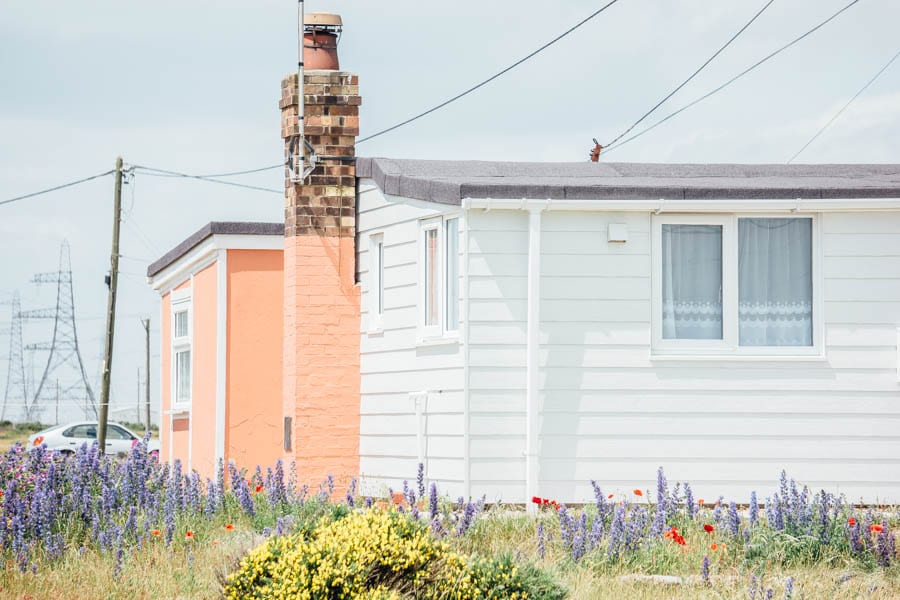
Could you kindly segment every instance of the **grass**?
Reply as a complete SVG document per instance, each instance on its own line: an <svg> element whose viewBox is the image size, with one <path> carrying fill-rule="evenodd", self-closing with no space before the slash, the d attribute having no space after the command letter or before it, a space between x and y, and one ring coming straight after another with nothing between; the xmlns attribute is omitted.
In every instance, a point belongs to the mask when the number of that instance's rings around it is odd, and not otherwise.
<svg viewBox="0 0 900 600"><path fill-rule="evenodd" d="M115 577L115 556L90 550L71 550L59 561L40 568L37 574L21 573L12 563L0 569L0 597L28 599L51 598L65 599L98 598L120 599L179 598L205 599L221 598L221 579L233 569L241 556L262 540L249 521L244 519L233 532L226 532L219 520L198 532L195 542L176 542L168 550L161 539L153 539L142 549L134 549L123 558L121 577ZM561 551L549 551L543 560L538 557L535 533L536 521L522 513L505 510L484 515L459 543L460 549L495 555L505 551L518 554L520 559L533 561L556 576L568 589L572 600L608 600L627 598L632 600L683 599L748 599L750 570L736 553L709 552L712 562L710 586L704 585L699 577L700 544L706 542L698 532L687 537L691 551L684 553L678 548L663 545L624 564L606 565L588 558L574 565ZM895 568L863 570L846 558L835 558L828 564L819 563L795 568L762 565L752 570L760 579L763 589L772 588L776 599L784 598L784 584L788 577L794 578L794 598L826 598L838 600L856 598L886 599L900 597L900 582ZM662 574L683 576L687 583L676 585L623 579L636 574ZM544 514L545 528L552 531L555 520Z"/></svg>

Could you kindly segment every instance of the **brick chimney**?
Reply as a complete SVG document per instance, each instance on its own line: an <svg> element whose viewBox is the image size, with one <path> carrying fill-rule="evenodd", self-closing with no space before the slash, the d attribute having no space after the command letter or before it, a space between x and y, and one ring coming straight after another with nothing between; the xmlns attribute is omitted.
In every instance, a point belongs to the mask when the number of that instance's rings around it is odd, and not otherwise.
<svg viewBox="0 0 900 600"><path fill-rule="evenodd" d="M305 134L320 159L318 166L304 182L293 184L286 168L284 266L284 378L283 401L285 428L287 462L296 460L298 481L315 486L333 474L340 491L359 471L360 388L359 350L360 314L359 288L355 283L355 143L359 125L358 115L360 100L357 75L337 70L307 70L304 75ZM286 158L298 131L297 73L282 80L281 116Z"/></svg>

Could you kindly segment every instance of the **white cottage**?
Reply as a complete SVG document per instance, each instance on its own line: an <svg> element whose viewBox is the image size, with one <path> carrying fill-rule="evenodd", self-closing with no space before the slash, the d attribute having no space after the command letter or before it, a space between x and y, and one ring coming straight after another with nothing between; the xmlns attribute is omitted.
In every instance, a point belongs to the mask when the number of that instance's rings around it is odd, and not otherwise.
<svg viewBox="0 0 900 600"><path fill-rule="evenodd" d="M729 496L746 502L751 490L771 492L782 469L806 484L870 501L900 502L900 165L709 165L503 163L374 159L357 159L357 264L361 289L359 467L369 490L411 478L419 461L448 493L522 503L537 495L570 502L590 499L592 478L611 491L647 487L661 465L670 480L691 481L698 497Z"/></svg>

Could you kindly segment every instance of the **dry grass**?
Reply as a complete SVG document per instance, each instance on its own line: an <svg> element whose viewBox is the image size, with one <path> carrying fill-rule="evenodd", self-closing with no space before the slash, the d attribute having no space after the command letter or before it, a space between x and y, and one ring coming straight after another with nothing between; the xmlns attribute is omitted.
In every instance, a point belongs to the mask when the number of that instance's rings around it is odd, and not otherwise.
<svg viewBox="0 0 900 600"><path fill-rule="evenodd" d="M59 561L33 572L21 573L12 563L0 569L0 598L27 600L55 599L64 600L82 600L92 598L133 600L138 599L173 598L209 599L222 597L220 579L234 568L242 555L259 542L259 537L251 532L235 531L198 544L176 543L167 549L162 539L153 539L144 549L136 549L123 557L121 576L115 577L115 556L88 550L80 553L76 548L70 551Z"/></svg>

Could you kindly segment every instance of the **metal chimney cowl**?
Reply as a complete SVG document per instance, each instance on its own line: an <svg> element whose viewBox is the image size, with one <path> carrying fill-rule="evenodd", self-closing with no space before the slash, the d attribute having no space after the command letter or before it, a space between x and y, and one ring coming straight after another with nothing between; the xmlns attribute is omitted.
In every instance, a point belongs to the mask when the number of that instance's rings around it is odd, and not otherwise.
<svg viewBox="0 0 900 600"><path fill-rule="evenodd" d="M307 13L304 17L304 35L303 54L304 68L312 70L340 70L337 48L342 30L342 20L340 15L328 13Z"/></svg>

